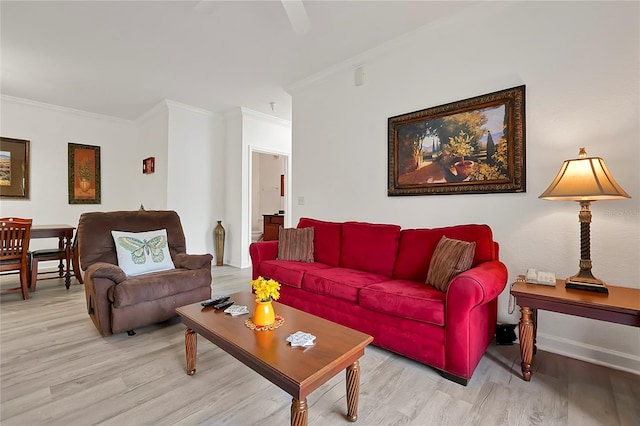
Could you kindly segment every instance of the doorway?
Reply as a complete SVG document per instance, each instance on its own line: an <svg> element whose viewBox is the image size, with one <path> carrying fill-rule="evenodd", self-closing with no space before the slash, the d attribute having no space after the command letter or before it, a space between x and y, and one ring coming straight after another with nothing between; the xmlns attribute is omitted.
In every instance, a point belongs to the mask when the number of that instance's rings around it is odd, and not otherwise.
<svg viewBox="0 0 640 426"><path fill-rule="evenodd" d="M282 215L286 217L286 196L287 156L281 154L252 151L251 158L251 242L260 241L263 237L264 223L264 215Z"/></svg>

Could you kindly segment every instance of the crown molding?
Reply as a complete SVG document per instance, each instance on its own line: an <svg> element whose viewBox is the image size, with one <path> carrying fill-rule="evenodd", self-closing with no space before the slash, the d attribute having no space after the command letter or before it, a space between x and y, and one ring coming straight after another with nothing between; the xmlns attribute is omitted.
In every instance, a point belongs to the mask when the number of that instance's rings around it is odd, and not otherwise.
<svg viewBox="0 0 640 426"><path fill-rule="evenodd" d="M238 107L230 110L223 114L225 120L228 121L237 120L241 120L241 121L245 118L253 118L262 121L269 122L273 124L288 128L292 128L292 122L284 119L260 112L244 107Z"/></svg>
<svg viewBox="0 0 640 426"><path fill-rule="evenodd" d="M225 121L237 120L241 120L243 116L242 113L241 109L242 108L238 107L227 111L223 114Z"/></svg>
<svg viewBox="0 0 640 426"><path fill-rule="evenodd" d="M129 120L117 117L110 116L66 107L17 97L1 94L0 95L0 99L3 101L36 107L57 112L75 114L83 117L108 121L123 124L131 125L135 123L133 120Z"/></svg>
<svg viewBox="0 0 640 426"><path fill-rule="evenodd" d="M163 99L137 118L135 121L139 123L146 120L164 109L169 112L172 109L180 109L194 113L200 114L209 117L220 120L223 118L222 115L211 111L167 99Z"/></svg>
<svg viewBox="0 0 640 426"><path fill-rule="evenodd" d="M211 117L219 117L222 115L202 108L196 107L178 102L167 99L164 99L165 102L168 108L177 108L185 110L191 112Z"/></svg>
<svg viewBox="0 0 640 426"><path fill-rule="evenodd" d="M263 121L267 121L273 124L279 125L284 127L291 128L293 123L291 121L253 110L249 109L245 107L240 107L240 111L243 117L252 117Z"/></svg>
<svg viewBox="0 0 640 426"><path fill-rule="evenodd" d="M160 112L164 109L168 112L168 105L165 99L154 105L148 110L136 118L135 121L138 124L143 122Z"/></svg>

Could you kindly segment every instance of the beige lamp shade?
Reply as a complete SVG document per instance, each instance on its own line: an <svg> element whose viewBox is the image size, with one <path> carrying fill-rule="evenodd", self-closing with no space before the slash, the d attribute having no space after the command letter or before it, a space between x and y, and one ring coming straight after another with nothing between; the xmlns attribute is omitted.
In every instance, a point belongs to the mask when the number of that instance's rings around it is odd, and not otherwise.
<svg viewBox="0 0 640 426"><path fill-rule="evenodd" d="M592 201L631 198L620 186L615 180L607 168L602 157L587 157L585 149L580 148L579 158L564 161L559 172L551 184L538 198L542 199L564 201Z"/></svg>

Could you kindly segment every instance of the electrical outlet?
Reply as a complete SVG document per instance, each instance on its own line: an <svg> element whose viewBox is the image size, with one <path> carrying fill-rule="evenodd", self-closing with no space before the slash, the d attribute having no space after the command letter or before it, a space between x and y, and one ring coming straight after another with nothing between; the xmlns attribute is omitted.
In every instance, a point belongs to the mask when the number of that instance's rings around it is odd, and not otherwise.
<svg viewBox="0 0 640 426"><path fill-rule="evenodd" d="M297 200L298 205L304 205L305 203L305 201L304 196L298 196Z"/></svg>

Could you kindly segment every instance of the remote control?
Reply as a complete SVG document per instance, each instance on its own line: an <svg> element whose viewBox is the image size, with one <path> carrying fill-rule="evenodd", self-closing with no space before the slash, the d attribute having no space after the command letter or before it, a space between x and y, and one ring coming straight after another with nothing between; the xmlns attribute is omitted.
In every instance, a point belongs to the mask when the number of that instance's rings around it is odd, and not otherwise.
<svg viewBox="0 0 640 426"><path fill-rule="evenodd" d="M225 309L230 306L234 304L234 301L228 300L230 301L227 301L214 305L214 309L217 310Z"/></svg>
<svg viewBox="0 0 640 426"><path fill-rule="evenodd" d="M231 296L220 296L220 297L209 299L201 303L202 306L205 307L216 305L227 301L230 297Z"/></svg>

